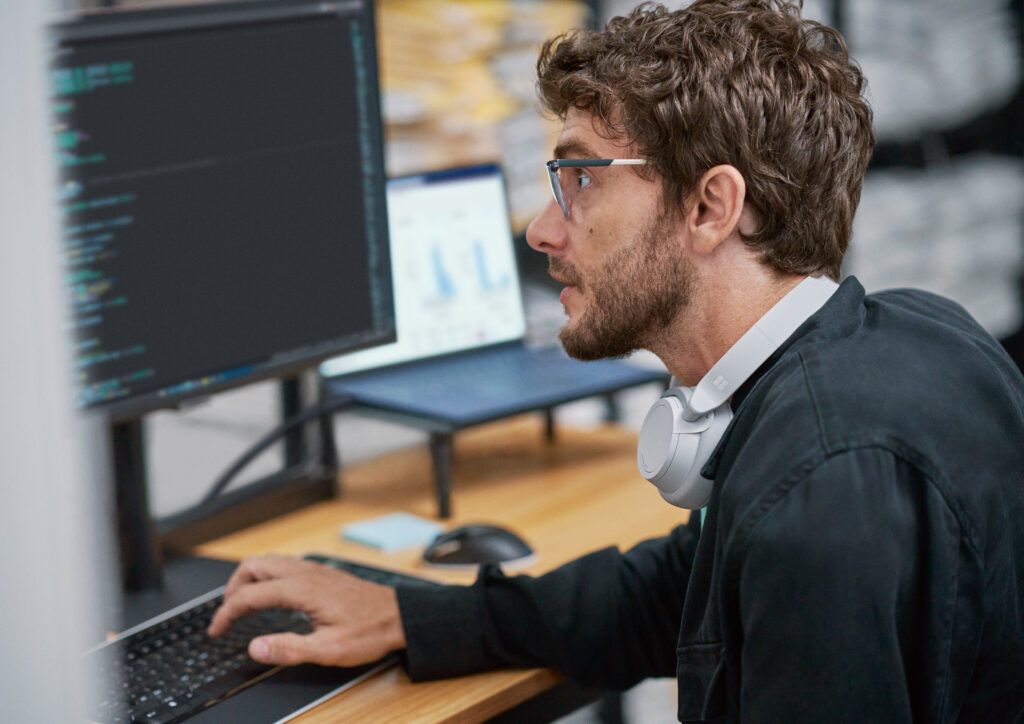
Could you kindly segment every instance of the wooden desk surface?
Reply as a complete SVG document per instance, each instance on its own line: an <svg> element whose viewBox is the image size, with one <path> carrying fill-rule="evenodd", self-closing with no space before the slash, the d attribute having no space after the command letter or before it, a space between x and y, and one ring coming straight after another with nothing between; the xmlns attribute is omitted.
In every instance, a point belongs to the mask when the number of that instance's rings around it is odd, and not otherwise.
<svg viewBox="0 0 1024 724"><path fill-rule="evenodd" d="M473 522L495 522L520 533L537 551L537 561L521 572L540 574L591 550L614 544L624 550L643 539L664 534L686 520L687 512L668 506L635 469L636 434L610 425L587 431L557 428L555 442L547 444L539 417L525 416L460 432L455 439L452 526ZM425 444L343 469L342 496L200 546L198 554L236 560L252 553L273 552L297 554L318 552L400 570L448 582L470 584L473 574L440 572L419 565L420 548L387 554L339 538L340 525L400 510L428 518L434 517L433 470ZM303 724L317 724L342 720L394 722L477 722L489 718L545 690L562 677L552 670L506 670L447 680L413 684L399 668L392 668L320 705L297 720Z"/></svg>

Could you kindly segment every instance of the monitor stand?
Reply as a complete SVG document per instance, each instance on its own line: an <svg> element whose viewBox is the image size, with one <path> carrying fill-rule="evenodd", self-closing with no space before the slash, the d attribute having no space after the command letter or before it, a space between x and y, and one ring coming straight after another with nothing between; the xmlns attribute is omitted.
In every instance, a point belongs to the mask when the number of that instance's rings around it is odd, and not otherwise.
<svg viewBox="0 0 1024 724"><path fill-rule="evenodd" d="M127 592L160 590L163 586L163 564L161 546L149 508L143 419L136 418L126 421L112 423L110 428L117 511L118 537L123 589Z"/></svg>
<svg viewBox="0 0 1024 724"><path fill-rule="evenodd" d="M225 584L237 563L215 559L183 557L165 560L159 536L149 511L146 472L143 420L135 419L130 421L113 423L111 427L122 580L124 594L118 617L121 631L194 598L212 589Z"/></svg>
<svg viewBox="0 0 1024 724"><path fill-rule="evenodd" d="M322 459L311 469L304 464L305 438L301 429L290 431L285 438L285 469L280 473L249 484L245 494L226 493L211 509L176 516L174 521L182 530L161 531L149 509L144 417L111 423L109 428L113 459L123 603L108 624L120 625L122 630L177 606L226 583L238 562L188 556L187 551L196 543L266 518L269 510L278 513L337 495L337 461L328 455L334 448L333 444L321 444ZM288 419L302 410L303 402L298 378L281 379L282 417ZM333 443L329 416L321 418L319 433ZM165 552L169 549L186 552L178 555Z"/></svg>

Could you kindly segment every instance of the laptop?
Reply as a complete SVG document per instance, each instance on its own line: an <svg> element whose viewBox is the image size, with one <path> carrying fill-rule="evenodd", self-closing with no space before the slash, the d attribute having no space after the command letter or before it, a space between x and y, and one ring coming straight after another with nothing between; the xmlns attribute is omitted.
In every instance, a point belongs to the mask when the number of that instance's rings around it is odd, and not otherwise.
<svg viewBox="0 0 1024 724"><path fill-rule="evenodd" d="M387 182L387 202L397 333L396 343L332 358L319 367L329 393L352 396L358 404L452 430L585 397L609 393L642 383L667 380L667 373L612 359L584 363L569 358L558 344L537 348L526 344L527 324L502 171L494 164L400 177Z"/></svg>

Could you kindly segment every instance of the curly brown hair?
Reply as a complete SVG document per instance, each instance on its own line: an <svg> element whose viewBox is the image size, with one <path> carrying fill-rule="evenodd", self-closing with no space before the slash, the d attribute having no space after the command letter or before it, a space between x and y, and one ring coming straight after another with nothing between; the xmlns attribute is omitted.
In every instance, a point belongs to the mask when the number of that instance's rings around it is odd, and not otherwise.
<svg viewBox="0 0 1024 724"><path fill-rule="evenodd" d="M654 173L662 180L666 210L684 210L702 174L717 164L731 164L744 175L748 200L759 216L759 229L743 238L771 267L783 273L824 274L838 280L865 172L874 144L870 108L862 96L864 80L837 30L800 17L801 5L787 0L698 0L684 10L670 11L660 5L644 3L626 16L611 19L603 31L574 30L545 42L538 61L538 89L543 105L563 119L571 107L597 116L611 133L626 137L649 163L637 173Z"/></svg>

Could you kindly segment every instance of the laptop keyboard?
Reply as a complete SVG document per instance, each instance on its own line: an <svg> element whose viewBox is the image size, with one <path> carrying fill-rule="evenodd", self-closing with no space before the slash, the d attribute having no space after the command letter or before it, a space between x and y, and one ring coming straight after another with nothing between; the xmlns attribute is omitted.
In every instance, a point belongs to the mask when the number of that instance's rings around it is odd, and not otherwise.
<svg viewBox="0 0 1024 724"><path fill-rule="evenodd" d="M91 720L103 724L168 724L181 721L243 689L276 673L281 667L256 662L247 653L249 641L259 635L281 632L311 633L312 627L305 613L283 609L266 609L234 622L228 633L213 640L205 632L222 599L220 588L195 601L190 607L111 642L89 653L88 666L99 673L107 688ZM324 556L307 556L313 560L381 584L437 585L424 579Z"/></svg>

